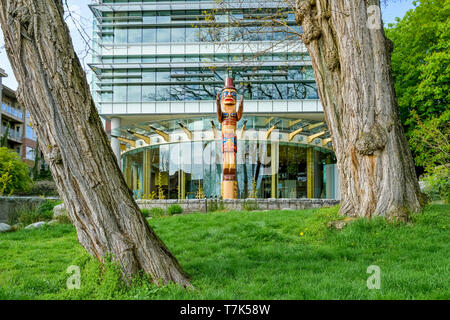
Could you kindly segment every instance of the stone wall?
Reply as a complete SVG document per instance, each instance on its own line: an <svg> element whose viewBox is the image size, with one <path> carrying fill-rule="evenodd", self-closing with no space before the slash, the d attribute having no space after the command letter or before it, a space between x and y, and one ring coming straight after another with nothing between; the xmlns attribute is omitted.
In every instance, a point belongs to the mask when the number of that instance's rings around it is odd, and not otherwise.
<svg viewBox="0 0 450 320"><path fill-rule="evenodd" d="M56 197L50 197L46 198L40 197L30 197L8 196L0 196L0 222L6 223L9 215L13 213L14 211L24 207L30 210L34 209L34 208L47 200L60 200Z"/></svg>
<svg viewBox="0 0 450 320"><path fill-rule="evenodd" d="M205 199L201 200L193 199L187 200L137 200L138 207L150 209L156 207L165 209L173 204L179 204L183 209L183 213L202 212L206 212L216 208L224 210L244 210L248 209L259 210L296 210L316 208L335 206L335 205L339 204L339 200L327 199L251 199L223 200Z"/></svg>
<svg viewBox="0 0 450 320"><path fill-rule="evenodd" d="M179 200L137 200L138 207L150 209L155 207L165 209L174 204L179 204L183 209L183 213L204 212L219 210L286 210L290 209L295 210L317 208L334 206L339 204L339 200L325 199L251 199L221 200L207 199L199 200L195 199ZM60 200L56 197L41 198L43 197L0 197L0 222L6 223L8 215L12 213L16 210L22 207L33 209L46 200ZM58 205L58 210L63 209L64 204Z"/></svg>

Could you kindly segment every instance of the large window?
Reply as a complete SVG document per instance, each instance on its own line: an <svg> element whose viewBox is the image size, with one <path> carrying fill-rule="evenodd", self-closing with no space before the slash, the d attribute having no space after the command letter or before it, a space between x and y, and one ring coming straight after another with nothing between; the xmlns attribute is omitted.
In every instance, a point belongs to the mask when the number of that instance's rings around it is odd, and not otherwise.
<svg viewBox="0 0 450 320"><path fill-rule="evenodd" d="M155 101L156 99L155 86L151 85L143 85L142 88L142 101L144 102Z"/></svg>
<svg viewBox="0 0 450 320"><path fill-rule="evenodd" d="M156 41L156 29L154 28L144 28L143 31L142 42L145 43L155 43Z"/></svg>
<svg viewBox="0 0 450 320"><path fill-rule="evenodd" d="M114 30L114 43L118 44L122 44L127 43L127 29L125 28L117 28L117 26Z"/></svg>
<svg viewBox="0 0 450 320"><path fill-rule="evenodd" d="M36 134L32 127L28 125L26 125L26 138L33 140L36 140Z"/></svg>
<svg viewBox="0 0 450 320"><path fill-rule="evenodd" d="M185 36L185 28L172 28L171 31L171 42L184 42L186 41Z"/></svg>
<svg viewBox="0 0 450 320"><path fill-rule="evenodd" d="M129 85L128 88L128 102L140 102L141 100L141 85Z"/></svg>
<svg viewBox="0 0 450 320"><path fill-rule="evenodd" d="M176 69L119 69L110 73L105 73L103 83L100 87L102 91L102 102L128 102L151 101L209 100L214 99L216 93L223 88L223 80L226 75L226 70L214 70L198 68L178 68ZM293 70L280 69L276 68L271 69L251 70L236 69L233 75L236 87L240 95L244 95L246 99L252 100L318 99L317 89L313 80L305 79L313 76L310 68L298 68Z"/></svg>
<svg viewBox="0 0 450 320"><path fill-rule="evenodd" d="M157 31L157 42L160 43L166 43L170 42L170 37L171 29L169 28L158 28Z"/></svg>
<svg viewBox="0 0 450 320"><path fill-rule="evenodd" d="M237 169L238 197L244 199L255 195L259 198L306 198L308 194L308 188L312 187L311 193L314 198L326 198L331 196L327 192L326 183L335 184L333 176L326 177L326 166L332 165L335 161L331 153L313 150L308 146L295 143L247 140L238 140ZM220 188L222 176L221 149L220 142L213 140L166 144L138 149L127 153L124 157L124 172L127 177L127 181L134 191L135 195L154 192L158 194L161 188L166 198L173 199L194 199L201 185L204 195L208 198L220 196ZM313 169L312 181L308 186L308 167ZM150 159L150 163L143 164L144 152ZM143 181L144 177L148 177L149 181ZM142 173L147 170L147 174Z"/></svg>
<svg viewBox="0 0 450 320"><path fill-rule="evenodd" d="M123 85L115 85L114 88L113 94L113 98L114 102L127 102L127 87Z"/></svg>
<svg viewBox="0 0 450 320"><path fill-rule="evenodd" d="M138 43L142 43L142 29L140 28L129 28L128 31L128 43L134 44Z"/></svg>

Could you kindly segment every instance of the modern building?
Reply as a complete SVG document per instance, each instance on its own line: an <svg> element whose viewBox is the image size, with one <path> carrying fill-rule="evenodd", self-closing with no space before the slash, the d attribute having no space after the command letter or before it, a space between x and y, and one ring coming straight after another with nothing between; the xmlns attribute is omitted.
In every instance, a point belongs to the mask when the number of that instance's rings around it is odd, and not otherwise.
<svg viewBox="0 0 450 320"><path fill-rule="evenodd" d="M8 76L1 68L0 71L0 88L1 100L0 123L1 125L0 136L4 136L7 131L7 147L16 151L21 157L24 162L30 167L34 165L36 142L36 133L32 127L29 112L22 107L17 100L16 92L1 83L1 79Z"/></svg>
<svg viewBox="0 0 450 320"><path fill-rule="evenodd" d="M94 52L91 67L94 72L92 90L100 114L106 121L106 129L111 135L111 142L129 186L137 198L199 198L220 196L221 176L221 134L215 111L215 97L223 88L225 76L233 77L239 95L245 96L244 116L238 125L237 175L240 198L337 198L339 194L334 155L321 104L319 100L310 61L305 47L294 33L302 33L293 16L281 1L239 1L226 3L214 1L145 1L105 0L90 4L94 17ZM280 16L283 24L270 22L273 14Z"/></svg>

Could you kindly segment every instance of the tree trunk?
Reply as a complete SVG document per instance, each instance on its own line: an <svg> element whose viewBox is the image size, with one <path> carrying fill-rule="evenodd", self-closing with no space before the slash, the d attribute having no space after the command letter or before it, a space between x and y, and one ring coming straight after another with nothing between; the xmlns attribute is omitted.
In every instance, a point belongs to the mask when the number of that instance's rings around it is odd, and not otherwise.
<svg viewBox="0 0 450 320"><path fill-rule="evenodd" d="M19 85L18 90L18 100L29 110L46 162L48 163L59 192L77 231L78 240L87 251L101 261L109 254L120 265L125 279L128 280L141 270L150 275L156 284L174 282L184 286L190 286L188 278L175 258L144 219L125 182L102 126L96 107L91 96L85 74L74 51L68 28L63 19L63 8L61 0L1 0L0 5L0 19L5 39L6 49Z"/></svg>
<svg viewBox="0 0 450 320"><path fill-rule="evenodd" d="M383 216L389 219L407 219L410 212L420 211L423 204L411 154L398 114L398 108L391 71L390 57L393 47L392 42L385 37L380 17L376 22L377 7L379 10L379 0L296 0L295 13L296 21L302 26L303 32L302 39L308 50L312 63L319 93L337 159L341 193L340 213L344 215L362 217Z"/></svg>

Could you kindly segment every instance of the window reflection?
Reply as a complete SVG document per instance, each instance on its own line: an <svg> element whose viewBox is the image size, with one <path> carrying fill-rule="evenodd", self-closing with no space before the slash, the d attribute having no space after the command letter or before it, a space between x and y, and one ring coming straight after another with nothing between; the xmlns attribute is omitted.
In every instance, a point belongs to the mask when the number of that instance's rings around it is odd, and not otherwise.
<svg viewBox="0 0 450 320"><path fill-rule="evenodd" d="M166 43L170 42L170 38L171 30L170 28L158 28L157 31L157 42L160 43Z"/></svg>
<svg viewBox="0 0 450 320"><path fill-rule="evenodd" d="M140 28L129 28L128 31L128 42L132 44L141 43L142 41L142 29Z"/></svg>
<svg viewBox="0 0 450 320"><path fill-rule="evenodd" d="M214 99L216 93L222 89L224 71L197 68L197 69L179 68L175 69L118 69L113 72L105 72L101 90L108 90L108 84L117 84L112 90L113 94L102 93L102 101L126 102L124 92L128 91L128 95L134 102L138 102L139 97L142 97L142 101L155 101L208 100ZM268 69L237 69L234 73L235 82L238 90L246 99L255 100L314 99L318 99L317 87L314 82L312 68L297 67L293 69L280 69L276 68ZM158 61L168 61L171 56L158 56ZM143 86L142 93L138 91L138 84ZM139 59L130 55L129 59ZM126 84L134 86L128 89ZM118 55L115 60L122 59ZM157 94L153 94L156 90Z"/></svg>
<svg viewBox="0 0 450 320"><path fill-rule="evenodd" d="M183 28L172 28L171 31L171 37L170 41L173 42L184 42L185 40L185 29Z"/></svg>
<svg viewBox="0 0 450 320"><path fill-rule="evenodd" d="M154 28L144 28L143 31L142 42L145 43L155 43L156 41L156 29Z"/></svg>
<svg viewBox="0 0 450 320"><path fill-rule="evenodd" d="M222 169L220 141L198 141L166 144L138 149L129 152L123 157L124 172L128 184L132 189L136 197L145 193L161 194L167 199L193 199L200 194L199 190L200 186L205 197L210 198L220 196L221 173ZM284 142L248 140L238 140L237 169L238 191L239 198L257 197L262 198L304 198L308 197L307 169L309 160L314 168L314 189L312 193L313 197L320 198L327 197L327 182L334 184L333 178L326 174L326 170L331 170L334 162L333 157L328 153L312 150L312 158L308 159L308 146ZM144 157L149 157L150 160L144 168ZM151 181L143 181L144 177ZM144 186L148 186L148 190L144 190Z"/></svg>
<svg viewBox="0 0 450 320"><path fill-rule="evenodd" d="M125 28L116 28L118 27L114 28L114 43L120 44L127 43L127 29Z"/></svg>
<svg viewBox="0 0 450 320"><path fill-rule="evenodd" d="M125 86L119 86L115 85L113 91L113 96L114 102L126 102L127 100L127 87Z"/></svg>
<svg viewBox="0 0 450 320"><path fill-rule="evenodd" d="M145 85L143 86L142 87L142 101L144 102L155 101L156 99L156 97L155 86L151 85Z"/></svg>

